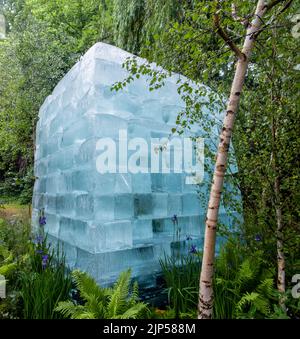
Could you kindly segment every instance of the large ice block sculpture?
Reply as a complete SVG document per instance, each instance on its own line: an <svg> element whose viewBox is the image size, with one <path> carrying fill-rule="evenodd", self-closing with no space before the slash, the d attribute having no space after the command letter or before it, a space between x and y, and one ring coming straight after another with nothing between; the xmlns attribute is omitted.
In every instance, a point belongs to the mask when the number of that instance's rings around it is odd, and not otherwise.
<svg viewBox="0 0 300 339"><path fill-rule="evenodd" d="M38 215L43 210L47 221L45 229L51 242L59 241L63 244L68 264L73 268L79 268L92 274L99 282L108 284L115 280L120 272L131 267L134 276L147 286L154 286L156 277L160 270L159 260L164 254L176 255L179 250L187 253L192 241L200 250L203 242L205 210L199 199L198 189L207 196L210 181L206 172L204 182L198 186L185 183L187 174L181 173L151 173L149 163L140 173L131 173L123 168L115 173L100 173L97 167L97 160L101 151L97 145L100 138L109 138L117 143L120 142L120 130L126 131L128 140L138 137L149 143L151 138L168 138L172 129L175 125L177 115L185 106L178 93L177 74L165 80L165 86L155 91L149 91L148 78L144 75L119 92L112 91L111 87L115 82L123 80L128 74L122 67L123 62L132 55L118 48L102 43L96 43L81 59L58 84L51 95L46 99L40 110L36 133L35 172L36 178L33 201L33 225L38 228ZM216 125L207 144L216 144L218 133ZM227 224L229 216L221 206L220 217ZM189 133L194 136L198 134L197 128L193 128ZM130 150L127 155L121 152L117 156L130 157ZM150 155L142 154L141 158L148 159ZM216 118L212 111L211 120ZM233 166L231 170L235 172L237 167ZM232 217L237 211L230 211ZM148 163L140 159L140 163Z"/></svg>

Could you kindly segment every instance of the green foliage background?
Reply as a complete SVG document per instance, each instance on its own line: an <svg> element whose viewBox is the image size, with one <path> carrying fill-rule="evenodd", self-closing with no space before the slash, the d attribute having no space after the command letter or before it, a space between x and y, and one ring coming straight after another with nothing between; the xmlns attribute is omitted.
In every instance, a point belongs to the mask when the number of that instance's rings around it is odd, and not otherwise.
<svg viewBox="0 0 300 339"><path fill-rule="evenodd" d="M4 0L0 7L6 18L8 35L6 40L0 41L0 155L0 196L16 196L21 198L21 202L30 202L33 179L32 169L35 134L35 127L39 108L45 99L51 92L57 83L86 50L98 41L114 44L129 51L137 54L166 28L171 19L179 16L185 2L168 1L120 0L13 0Z"/></svg>

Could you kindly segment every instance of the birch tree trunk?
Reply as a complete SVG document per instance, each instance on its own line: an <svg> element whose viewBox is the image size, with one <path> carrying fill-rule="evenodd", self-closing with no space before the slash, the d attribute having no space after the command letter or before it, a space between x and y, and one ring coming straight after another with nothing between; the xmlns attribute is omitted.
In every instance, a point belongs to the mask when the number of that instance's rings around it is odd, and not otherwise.
<svg viewBox="0 0 300 339"><path fill-rule="evenodd" d="M275 234L276 234L277 263L277 288L280 293L285 293L286 289L285 274L285 261L283 232L283 228L284 228L282 212L280 194L280 181L279 176L277 171L275 151L272 155L272 160L274 168L276 175L274 182L274 195L275 199L274 200L276 219L276 225L277 225ZM279 299L279 303L282 309L286 312L285 299L284 295ZM275 133L273 127L273 140L275 144Z"/></svg>
<svg viewBox="0 0 300 339"><path fill-rule="evenodd" d="M279 292L284 293L286 289L285 282L285 258L283 246L283 226L284 228L282 213L280 194L280 180L277 167L276 146L276 128L273 120L272 124L273 144L273 164L275 176L274 185L274 189L276 221L277 226L276 231L277 258L277 288ZM286 310L284 296L282 296L279 301L281 307L285 312Z"/></svg>
<svg viewBox="0 0 300 339"><path fill-rule="evenodd" d="M284 225L283 220L281 200L280 187L280 177L279 173L277 156L278 152L278 123L276 119L272 119L272 154L271 158L273 169L275 175L274 186L274 200L276 219L276 225L277 225L275 234L276 234L277 261L277 288L280 293L284 294L286 290L285 275L285 265L284 242L283 231ZM282 309L286 312L285 299L284 295L282 295L279 300L279 303ZM272 102L276 102L277 98L273 94L273 89L271 89L272 97ZM277 57L276 50L274 44L273 51L273 57L276 58ZM274 66L272 68L272 77L275 77ZM276 34L275 29L272 34Z"/></svg>
<svg viewBox="0 0 300 339"><path fill-rule="evenodd" d="M285 293L286 288L285 283L285 257L283 247L283 227L282 210L280 205L280 201L277 201L275 207L277 223L276 237L277 239L277 263L278 267L277 278L277 288L279 292ZM274 191L275 189L275 195L279 200L279 179L277 176L275 179ZM281 298L280 301L281 306L285 311L284 298Z"/></svg>
<svg viewBox="0 0 300 339"><path fill-rule="evenodd" d="M262 18L267 10L267 6L265 0L258 0L254 18L247 30L241 56L239 56L236 66L236 70L233 82L221 133L216 160L207 213L202 266L200 277L198 309L198 319L208 319L212 318L213 304L213 281L216 237L216 232L220 202L227 162L229 146L231 138L235 118L238 108L241 94L249 63L249 58L256 39L256 35L260 30L263 22Z"/></svg>

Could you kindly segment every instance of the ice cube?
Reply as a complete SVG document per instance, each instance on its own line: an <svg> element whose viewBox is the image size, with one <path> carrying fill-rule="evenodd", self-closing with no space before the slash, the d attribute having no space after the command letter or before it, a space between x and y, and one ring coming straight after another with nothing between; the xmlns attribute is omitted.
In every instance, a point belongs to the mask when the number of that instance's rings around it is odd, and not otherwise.
<svg viewBox="0 0 300 339"><path fill-rule="evenodd" d="M137 242L137 243L146 240L152 239L153 235L152 224L152 220L150 219L135 219L133 223L133 240Z"/></svg>
<svg viewBox="0 0 300 339"><path fill-rule="evenodd" d="M105 195L101 196L101 195L95 197L94 202L95 220L99 221L104 220L114 220L115 218L115 200L113 195Z"/></svg>
<svg viewBox="0 0 300 339"><path fill-rule="evenodd" d="M165 79L165 85L154 91L149 91L150 76L143 75L120 91L110 90L113 83L124 80L128 73L122 65L131 54L104 43L97 43L80 59L57 85L40 109L36 132L36 143L34 171L37 179L34 186L32 219L34 231L40 230L39 217L43 209L47 220L45 228L52 242L63 243L66 251L67 261L72 267L77 267L89 272L100 282L108 285L114 282L120 272L131 267L133 276L138 278L144 287L155 286L155 278L160 270L159 260L164 254L175 255L189 251L185 246L186 236L190 235L197 246L203 246L205 215L211 180L211 175L206 170L203 183L197 186L186 184L187 174L175 168L175 147L160 150L159 156L151 154L158 147L170 144L171 129L177 126L176 119L179 112L184 112L185 104L178 92L178 87L185 81L193 88L200 86L177 74ZM197 123L177 138L202 136L206 138L205 147L215 153L218 137L221 107L204 106L210 97L200 96L196 99L204 103L201 107L204 121L213 127L207 132ZM220 220L232 230L242 218L237 208L220 205ZM240 191L232 192L230 182L225 191L231 192L238 205L241 200ZM228 168L234 172L238 171L234 156ZM207 157L206 162L211 172L214 167L214 161ZM136 62L140 65L147 61L137 57ZM156 64L150 64L153 69L163 72ZM151 161L158 159L158 171ZM170 173L162 173L162 163ZM208 87L207 94L213 94ZM142 142L144 147L139 151ZM178 142L176 151L180 149Z"/></svg>
<svg viewBox="0 0 300 339"><path fill-rule="evenodd" d="M201 211L200 205L200 201L198 196L197 193L187 193L182 195L183 207L183 215L199 215Z"/></svg>
<svg viewBox="0 0 300 339"><path fill-rule="evenodd" d="M152 196L152 214L157 217L166 217L168 213L168 194L166 193L153 193Z"/></svg>
<svg viewBox="0 0 300 339"><path fill-rule="evenodd" d="M115 195L115 219L129 219L133 217L134 215L134 202L133 195L131 194L118 194L120 195Z"/></svg>
<svg viewBox="0 0 300 339"><path fill-rule="evenodd" d="M76 217L85 219L89 219L93 220L94 218L94 199L92 195L90 194L81 194L79 193L76 197L76 203L75 201L76 207Z"/></svg>

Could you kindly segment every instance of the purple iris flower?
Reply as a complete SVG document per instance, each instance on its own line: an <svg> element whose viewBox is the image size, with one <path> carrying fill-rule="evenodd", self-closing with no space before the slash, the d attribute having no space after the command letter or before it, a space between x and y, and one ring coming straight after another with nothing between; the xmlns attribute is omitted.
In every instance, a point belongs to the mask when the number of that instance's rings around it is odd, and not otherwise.
<svg viewBox="0 0 300 339"><path fill-rule="evenodd" d="M196 245L191 245L190 251L188 251L192 254L196 254L197 252L197 250Z"/></svg>
<svg viewBox="0 0 300 339"><path fill-rule="evenodd" d="M178 225L178 219L176 214L174 214L171 220L172 220L173 224L176 225L174 224Z"/></svg>
<svg viewBox="0 0 300 339"><path fill-rule="evenodd" d="M262 240L262 237L258 234L256 234L254 239L256 240L254 241L258 241L258 242Z"/></svg>
<svg viewBox="0 0 300 339"><path fill-rule="evenodd" d="M32 241L37 245L41 245L43 241L43 236L41 235L40 235L36 236L36 238Z"/></svg>
<svg viewBox="0 0 300 339"><path fill-rule="evenodd" d="M40 226L42 226L46 225L46 217L44 216L40 216L39 218L39 222Z"/></svg>
<svg viewBox="0 0 300 339"><path fill-rule="evenodd" d="M43 254L43 250L36 250L36 253L39 254Z"/></svg>
<svg viewBox="0 0 300 339"><path fill-rule="evenodd" d="M49 256L47 255L43 255L42 260L42 268L45 269L47 267L48 261Z"/></svg>

